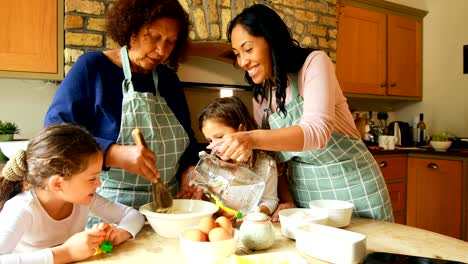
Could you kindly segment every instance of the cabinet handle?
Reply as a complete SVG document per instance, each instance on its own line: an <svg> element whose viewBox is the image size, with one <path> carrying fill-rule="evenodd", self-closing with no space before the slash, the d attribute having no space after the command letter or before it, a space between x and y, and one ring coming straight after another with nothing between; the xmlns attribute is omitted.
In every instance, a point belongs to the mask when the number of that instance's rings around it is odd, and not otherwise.
<svg viewBox="0 0 468 264"><path fill-rule="evenodd" d="M432 162L428 164L427 167L433 169L438 169L439 167L436 163L432 163Z"/></svg>
<svg viewBox="0 0 468 264"><path fill-rule="evenodd" d="M389 85L392 87L396 87L397 86L396 82L394 82Z"/></svg>
<svg viewBox="0 0 468 264"><path fill-rule="evenodd" d="M379 87L383 87L382 88L387 86L387 83L383 83L379 85L381 86Z"/></svg>
<svg viewBox="0 0 468 264"><path fill-rule="evenodd" d="M383 168L387 166L388 165L386 161L382 161L379 165L380 168Z"/></svg>

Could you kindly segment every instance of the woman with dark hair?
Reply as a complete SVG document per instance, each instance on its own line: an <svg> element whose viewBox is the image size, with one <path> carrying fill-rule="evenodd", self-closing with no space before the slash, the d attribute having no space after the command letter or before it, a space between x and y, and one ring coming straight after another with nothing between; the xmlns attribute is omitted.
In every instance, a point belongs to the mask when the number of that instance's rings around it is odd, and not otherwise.
<svg viewBox="0 0 468 264"><path fill-rule="evenodd" d="M227 34L238 63L246 72L246 81L254 87L254 117L263 129L233 133L222 137L221 144L217 142L218 152L223 159L243 160L248 159L252 149L276 151L279 159L288 164L289 189L286 179L280 176L278 190L280 201L277 211L290 207L307 207L310 200L325 199L345 200L354 203L354 215L364 217L393 221L391 202L383 177L375 160L361 140L346 101L339 86L334 70L334 65L324 52L301 48L277 13L266 6L258 4L247 8L230 22Z"/></svg>
<svg viewBox="0 0 468 264"><path fill-rule="evenodd" d="M78 59L58 89L45 118L45 125L64 122L77 124L86 128L92 133L104 154L104 163L101 175L102 185L98 190L99 194L109 199L137 208L152 201L152 182L163 181L174 194L189 199L195 190L188 187L184 179L186 174L198 160L199 149L192 130L188 106L179 80L174 70L186 52L188 41L189 17L177 0L118 0L113 2L107 20L107 36L115 40L123 48L86 53ZM136 146L130 134L135 127L140 128L149 148Z"/></svg>

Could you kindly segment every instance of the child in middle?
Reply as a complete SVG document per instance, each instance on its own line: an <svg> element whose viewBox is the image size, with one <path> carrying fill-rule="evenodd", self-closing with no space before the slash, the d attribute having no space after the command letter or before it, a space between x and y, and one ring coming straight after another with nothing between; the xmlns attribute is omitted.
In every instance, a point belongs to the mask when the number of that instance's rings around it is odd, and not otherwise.
<svg viewBox="0 0 468 264"><path fill-rule="evenodd" d="M201 112L199 119L199 128L210 143L214 142L226 135L241 131L245 131L257 129L256 124L244 103L237 97L226 97L217 99ZM250 158L243 163L249 166L256 174L264 178L265 182L265 188L259 204L259 211L269 216L275 211L279 201L277 193L278 175L276 161L269 153L259 150L254 150ZM236 163L236 161L230 161L228 162Z"/></svg>

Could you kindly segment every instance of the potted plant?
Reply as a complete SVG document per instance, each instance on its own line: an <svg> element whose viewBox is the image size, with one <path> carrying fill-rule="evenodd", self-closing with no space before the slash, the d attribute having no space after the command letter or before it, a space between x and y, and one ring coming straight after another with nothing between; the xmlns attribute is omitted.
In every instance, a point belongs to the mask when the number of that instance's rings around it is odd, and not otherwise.
<svg viewBox="0 0 468 264"><path fill-rule="evenodd" d="M13 140L15 134L19 134L20 131L17 125L13 122L4 121L0 120L0 141L9 141Z"/></svg>
<svg viewBox="0 0 468 264"><path fill-rule="evenodd" d="M455 136L450 133L446 132L442 132L440 133L436 133L431 136L431 138L430 145L437 151L445 151L451 146L452 142L453 141L449 140Z"/></svg>

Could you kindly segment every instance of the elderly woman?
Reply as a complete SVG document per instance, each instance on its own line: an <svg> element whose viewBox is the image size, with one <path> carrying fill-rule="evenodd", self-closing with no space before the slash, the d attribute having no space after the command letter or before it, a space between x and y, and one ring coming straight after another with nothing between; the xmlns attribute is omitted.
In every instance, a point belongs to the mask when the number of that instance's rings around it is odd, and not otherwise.
<svg viewBox="0 0 468 264"><path fill-rule="evenodd" d="M45 118L45 126L55 123L72 123L86 128L93 134L104 154L104 165L101 174L102 185L97 192L107 198L136 208L152 201L152 182L162 180L174 195L178 192L178 197L190 198L194 192L183 179L197 161L199 148L191 128L189 111L185 96L178 77L174 71L187 48L189 26L188 15L176 0L118 0L113 2L113 6L109 13L107 23L107 36L115 40L123 48L86 53L79 58L59 87ZM130 134L135 127L140 128L149 148L136 146Z"/></svg>

